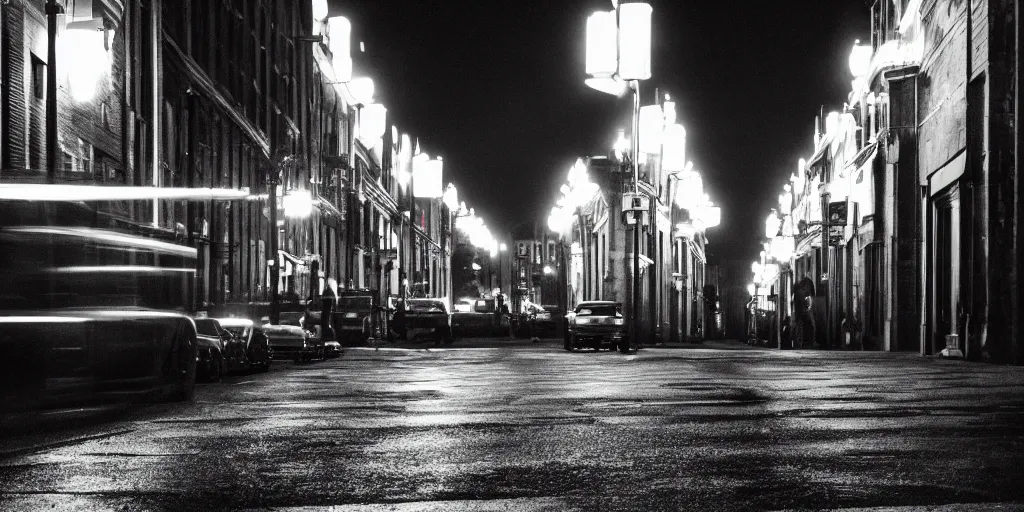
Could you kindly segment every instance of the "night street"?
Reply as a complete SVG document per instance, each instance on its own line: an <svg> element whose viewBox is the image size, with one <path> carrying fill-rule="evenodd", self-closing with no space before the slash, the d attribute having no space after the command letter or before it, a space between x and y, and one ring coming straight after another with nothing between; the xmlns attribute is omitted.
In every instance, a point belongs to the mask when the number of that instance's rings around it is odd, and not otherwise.
<svg viewBox="0 0 1024 512"><path fill-rule="evenodd" d="M153 406L91 419L94 414L64 413L80 426L62 431L60 413L44 421L7 418L0 446L1 509L107 510L208 509L346 505L336 510L724 510L885 507L944 505L943 510L1018 508L1024 500L1020 479L1024 465L1024 368L925 359L913 354L757 350L735 342L708 342L699 347L647 348L632 356L613 352L563 352L559 341L458 340L452 349L349 349L338 359L301 365L278 361L270 373L228 377L223 383L200 385L194 403ZM10 434L15 425L32 433Z"/></svg>

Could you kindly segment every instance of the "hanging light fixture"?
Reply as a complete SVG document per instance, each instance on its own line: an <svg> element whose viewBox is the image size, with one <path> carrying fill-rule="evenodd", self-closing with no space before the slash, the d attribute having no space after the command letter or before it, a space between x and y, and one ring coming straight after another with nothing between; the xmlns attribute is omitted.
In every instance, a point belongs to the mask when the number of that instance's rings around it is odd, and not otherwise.
<svg viewBox="0 0 1024 512"><path fill-rule="evenodd" d="M374 83L372 79L367 77L359 77L351 80L347 85L350 93L358 105L367 105L371 103L375 92Z"/></svg>
<svg viewBox="0 0 1024 512"><path fill-rule="evenodd" d="M587 20L586 33L586 73L596 78L610 79L617 73L618 59L616 15L614 11L600 11L592 14Z"/></svg>
<svg viewBox="0 0 1024 512"><path fill-rule="evenodd" d="M105 31L102 17L80 21L74 21L67 24L60 38L59 48L60 52L60 64L66 68L69 87L73 98L78 102L88 102L95 98L100 82L111 67L110 43L112 39L112 31Z"/></svg>
<svg viewBox="0 0 1024 512"><path fill-rule="evenodd" d="M618 40L619 54L618 75L625 80L648 80L651 76L651 58L652 8L649 4L640 2L622 3L619 7L619 21Z"/></svg>

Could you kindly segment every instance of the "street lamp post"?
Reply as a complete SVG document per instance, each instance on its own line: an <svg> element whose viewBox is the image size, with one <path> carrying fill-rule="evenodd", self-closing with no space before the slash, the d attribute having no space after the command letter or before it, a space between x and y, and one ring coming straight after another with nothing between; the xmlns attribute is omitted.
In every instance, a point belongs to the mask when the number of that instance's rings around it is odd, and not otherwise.
<svg viewBox="0 0 1024 512"><path fill-rule="evenodd" d="M623 92L623 80L633 93L632 134L632 193L639 193L639 135L640 113L640 81L651 77L651 5L641 2L621 3L617 0L612 0L614 11L593 13L587 22L587 45L586 72L591 77L586 80L587 85L603 92L619 95ZM633 345L638 346L640 289L640 231L642 227L642 212L634 210L632 294L630 313L630 342L619 348L625 353Z"/></svg>
<svg viewBox="0 0 1024 512"><path fill-rule="evenodd" d="M47 49L48 60L47 71L46 114L47 166L46 174L48 183L52 184L56 182L56 172L58 166L57 99L58 90L57 77L57 16L65 11L55 0L48 0L46 6L48 44Z"/></svg>
<svg viewBox="0 0 1024 512"><path fill-rule="evenodd" d="M270 162L270 167L268 175L268 193L270 232L270 238L269 242L270 248L271 288L270 323L276 326L279 322L279 287L280 273L278 211L278 197L277 190L282 180L283 171L290 165L294 158L290 155L276 157L274 161Z"/></svg>

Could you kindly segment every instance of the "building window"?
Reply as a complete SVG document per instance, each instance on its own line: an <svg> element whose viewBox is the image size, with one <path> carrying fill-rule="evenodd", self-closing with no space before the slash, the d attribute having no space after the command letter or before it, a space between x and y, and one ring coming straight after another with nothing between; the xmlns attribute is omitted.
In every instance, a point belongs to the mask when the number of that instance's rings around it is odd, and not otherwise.
<svg viewBox="0 0 1024 512"><path fill-rule="evenodd" d="M102 126L106 129L110 131L109 108L108 103L105 100L100 107L100 114Z"/></svg>
<svg viewBox="0 0 1024 512"><path fill-rule="evenodd" d="M62 151L62 166L63 172L68 173L73 173L75 170L75 160L72 154L66 151Z"/></svg>
<svg viewBox="0 0 1024 512"><path fill-rule="evenodd" d="M45 98L46 65L43 61L34 55L31 56L31 71L32 89L35 99L42 100Z"/></svg>
<svg viewBox="0 0 1024 512"><path fill-rule="evenodd" d="M78 139L78 145L80 160L80 164L78 169L76 169L78 172L91 173L92 169L92 145L82 139Z"/></svg>

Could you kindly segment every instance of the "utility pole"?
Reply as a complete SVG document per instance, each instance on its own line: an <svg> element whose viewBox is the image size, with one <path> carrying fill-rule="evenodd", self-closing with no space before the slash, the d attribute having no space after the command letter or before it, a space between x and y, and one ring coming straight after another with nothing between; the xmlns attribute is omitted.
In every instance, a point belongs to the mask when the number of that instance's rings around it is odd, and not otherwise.
<svg viewBox="0 0 1024 512"><path fill-rule="evenodd" d="M58 91L57 76L57 16L64 13L62 6L58 4L56 0L48 0L46 6L48 45L46 108L46 125L47 167L46 171L47 183L52 184L56 183L56 176L58 165L58 132L57 127L58 121L57 112L58 104L57 97Z"/></svg>
<svg viewBox="0 0 1024 512"><path fill-rule="evenodd" d="M832 341L832 321L831 300L832 284L834 277L830 267L831 229L829 206L830 206L830 193L825 191L822 195L823 208L822 221L822 267L828 278L823 281L825 304L825 338L823 348L830 348ZM829 177L826 169L826 184Z"/></svg>

